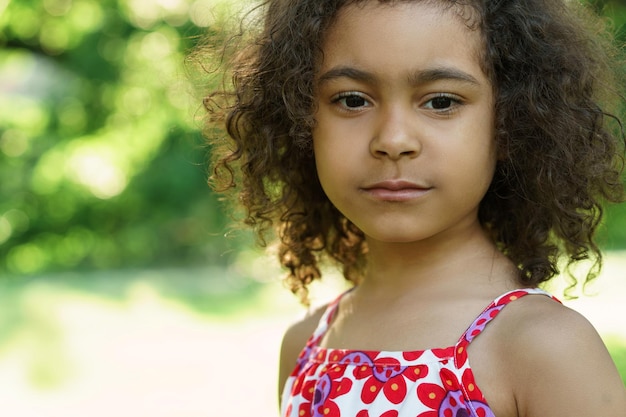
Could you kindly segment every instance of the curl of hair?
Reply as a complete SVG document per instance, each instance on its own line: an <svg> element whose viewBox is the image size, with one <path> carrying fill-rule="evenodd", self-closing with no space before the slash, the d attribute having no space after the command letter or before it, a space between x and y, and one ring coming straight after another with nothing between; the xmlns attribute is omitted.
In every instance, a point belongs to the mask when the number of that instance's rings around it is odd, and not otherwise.
<svg viewBox="0 0 626 417"><path fill-rule="evenodd" d="M479 218L489 229L505 254L520 267L520 282L531 287L548 280L558 273L558 260L563 256L574 287L577 281L569 268L576 262L589 259L595 262L588 271L585 281L593 279L600 270L602 257L594 237L602 216L603 201L619 202L623 200L624 190L620 175L623 168L623 136L620 121L599 104L606 103L612 86L618 85L611 75L612 48L602 35L602 26L582 9L574 9L575 4L551 0L521 0L517 1L490 1L483 15L487 46L487 58L496 92L496 138L501 154L491 188L481 204ZM615 122L615 129L608 126L610 121Z"/></svg>
<svg viewBox="0 0 626 417"><path fill-rule="evenodd" d="M586 280L592 279L601 265L601 254L593 237L601 220L603 201L621 201L625 192L620 177L623 166L623 137L618 119L610 115L602 105L612 90L611 67L615 63L610 42L598 34L598 20L582 14L560 0L417 0L465 11L459 22L481 32L484 41L483 68L492 81L496 97L496 140L500 151L494 181L479 207L479 219L501 250L518 266L520 285L535 286L550 279L558 272L558 260L565 256L568 266L585 259L595 260L595 265L587 274ZM224 97L228 105L210 113L225 124L230 141L216 135L208 135L214 149L213 187L221 191L229 191L246 210L244 222L256 230L262 244L268 230L274 226L278 233L280 263L288 269L287 286L306 303L308 285L320 276L320 262L325 255L342 266L345 279L357 284L365 268L367 247L363 233L337 210L323 193L316 172L310 132L315 122L314 79L322 54L324 35L341 8L360 0L270 0L262 6L265 18L261 32L244 48L240 49L232 66L232 88L209 98ZM607 122L613 120L617 128L611 129Z"/></svg>

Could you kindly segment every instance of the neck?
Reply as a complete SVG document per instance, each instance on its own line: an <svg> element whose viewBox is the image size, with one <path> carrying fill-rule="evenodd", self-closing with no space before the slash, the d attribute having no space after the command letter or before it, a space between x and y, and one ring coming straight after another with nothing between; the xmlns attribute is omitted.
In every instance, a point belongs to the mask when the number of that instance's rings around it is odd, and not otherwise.
<svg viewBox="0 0 626 417"><path fill-rule="evenodd" d="M484 291L486 287L498 287L495 291L515 288L515 268L508 259L498 250L493 242L480 227L470 232L447 239L443 239L406 243L391 243L368 240L369 251L368 256L368 269L360 291L381 294L400 294L417 291L421 293L428 293L434 291L463 291L473 289Z"/></svg>

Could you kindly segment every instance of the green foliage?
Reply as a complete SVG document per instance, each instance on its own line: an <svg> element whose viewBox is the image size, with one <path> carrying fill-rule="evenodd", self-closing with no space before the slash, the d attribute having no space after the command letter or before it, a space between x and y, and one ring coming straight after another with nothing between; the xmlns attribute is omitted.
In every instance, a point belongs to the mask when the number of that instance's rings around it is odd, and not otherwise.
<svg viewBox="0 0 626 417"><path fill-rule="evenodd" d="M626 248L626 208L624 204L619 205L611 205L606 207L604 227L600 232L600 242L605 249L622 249ZM608 17L611 22L611 26L615 34L618 45L623 45L626 49L626 3L622 0L586 0L596 12ZM626 103L622 103L622 113L626 108ZM626 117L621 115L621 120L626 121ZM626 76L622 76L622 80L626 80ZM623 72L626 74L626 67Z"/></svg>
<svg viewBox="0 0 626 417"><path fill-rule="evenodd" d="M96 269L201 263L228 264L241 241L232 241L233 248L224 248L223 232L229 221L206 184L206 149L202 148L200 98L190 85L183 63L186 55L200 36L209 32L220 38L219 18L227 6L237 6L237 2L208 0L0 0L0 275L21 275L73 269ZM613 15L624 40L626 35L626 7L619 0L591 0L597 8ZM607 227L611 247L626 247L626 236ZM609 224L625 224L623 210L609 211Z"/></svg>
<svg viewBox="0 0 626 417"><path fill-rule="evenodd" d="M595 11L610 18L613 23L612 25L616 34L617 38L623 42L626 42L626 4L621 0L586 0L588 4L590 4Z"/></svg>
<svg viewBox="0 0 626 417"><path fill-rule="evenodd" d="M210 17L216 2L183 0L5 0L0 2L0 239L0 272L20 275L75 268L105 268L200 262L222 263L227 261L222 235L227 222L216 199L206 185L206 150L202 148L200 99L192 92L183 67L185 55L211 23Z"/></svg>

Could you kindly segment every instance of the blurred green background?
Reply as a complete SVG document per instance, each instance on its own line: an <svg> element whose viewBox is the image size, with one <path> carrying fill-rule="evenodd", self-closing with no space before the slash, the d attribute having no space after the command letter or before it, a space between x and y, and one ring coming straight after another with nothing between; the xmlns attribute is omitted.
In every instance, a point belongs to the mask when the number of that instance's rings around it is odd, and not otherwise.
<svg viewBox="0 0 626 417"><path fill-rule="evenodd" d="M223 247L224 216L206 185L205 156L199 131L202 114L199 97L192 89L182 62L199 35L210 29L216 10L213 1L159 0L1 0L0 5L0 167L0 271L5 275L26 275L72 269L87 270L152 266L229 263Z"/></svg>
<svg viewBox="0 0 626 417"><path fill-rule="evenodd" d="M200 133L204 115L200 99L210 86L195 67L185 66L185 57L205 33L220 39L223 17L238 13L240 1L216 0L0 0L0 391L13 393L14 409L0 403L0 413L13 410L13 415L53 415L52 406L68 415L68 402L49 399L46 393L64 392L75 400L106 389L97 384L87 394L75 387L86 386L89 365L103 360L122 361L102 346L125 346L143 339L126 339L147 326L166 339L173 330L195 323L210 347L224 346L224 353L232 350L221 325L257 319L278 339L286 316L298 311L296 304L275 282L281 272L250 246L250 238L243 233L224 238L229 220L218 200L206 185L208 155ZM610 206L602 240L605 250L626 250L626 209ZM614 20L619 39L626 41L626 7L621 0L592 0L594 8ZM621 337L625 333L607 336L613 354L626 378L626 345ZM181 412L180 407L169 414L158 407L143 415L210 415L199 404L198 411ZM82 350L78 346L102 333L109 338ZM115 415L141 416L144 410L127 406ZM214 362L207 364L206 384L215 384ZM153 378L148 374L141 382L151 393L166 389L145 383ZM100 402L85 400L93 417ZM177 325L161 328L163 316ZM184 343L172 355L186 356ZM121 371L107 376L113 379L126 375ZM241 414L221 409L221 416ZM195 380L186 374L175 381ZM80 356L87 349L97 356ZM141 353L130 362L141 362Z"/></svg>
<svg viewBox="0 0 626 417"><path fill-rule="evenodd" d="M216 199L206 185L206 154L199 131L202 123L201 92L188 81L199 80L197 73L189 75L184 65L185 56L203 33L220 34L219 20L235 2L197 0L0 0L0 274L5 275L27 275L72 270L96 270L155 266L229 265L243 241L234 242L230 251L225 249L224 230L227 222ZM626 247L626 215L612 207L609 211L607 244L612 248ZM596 7L614 17L621 39L626 39L626 7L620 0L594 1Z"/></svg>

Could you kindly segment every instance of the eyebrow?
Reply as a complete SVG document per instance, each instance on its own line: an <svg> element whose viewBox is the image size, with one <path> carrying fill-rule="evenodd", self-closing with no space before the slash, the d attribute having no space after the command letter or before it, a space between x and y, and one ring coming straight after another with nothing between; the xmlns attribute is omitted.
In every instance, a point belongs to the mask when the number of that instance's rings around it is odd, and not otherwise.
<svg viewBox="0 0 626 417"><path fill-rule="evenodd" d="M476 85L480 85L480 82L475 77L468 73L455 68L442 66L421 71L415 71L409 75L409 83L412 85L416 85L423 84L440 80L447 80L458 81Z"/></svg>
<svg viewBox="0 0 626 417"><path fill-rule="evenodd" d="M341 78L349 78L354 80L372 84L376 82L376 77L372 74L368 72L352 67L346 66L338 66L331 69L321 75L318 79L318 85L321 85L336 79Z"/></svg>
<svg viewBox="0 0 626 417"><path fill-rule="evenodd" d="M408 79L409 84L413 86L424 84L441 80L447 80L458 81L475 85L480 85L480 83L475 77L470 74L452 67L442 66L438 67L415 71L409 74ZM366 83L375 84L378 78L373 74L350 66L339 66L330 69L322 74L317 81L318 85L322 85L333 80L340 78L348 78Z"/></svg>

